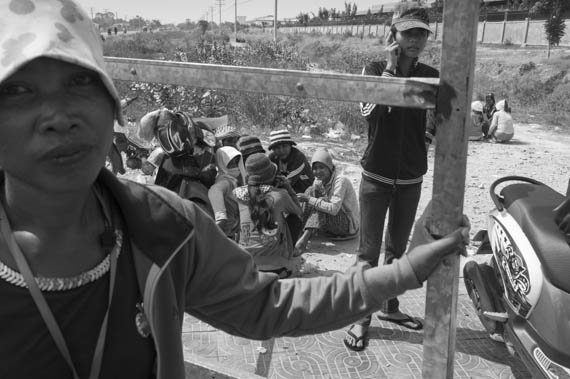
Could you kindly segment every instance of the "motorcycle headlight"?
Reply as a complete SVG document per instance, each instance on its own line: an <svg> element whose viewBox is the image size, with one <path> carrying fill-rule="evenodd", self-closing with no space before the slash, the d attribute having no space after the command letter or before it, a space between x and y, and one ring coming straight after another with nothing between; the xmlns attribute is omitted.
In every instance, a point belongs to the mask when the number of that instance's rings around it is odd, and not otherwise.
<svg viewBox="0 0 570 379"><path fill-rule="evenodd" d="M567 368L556 363L549 359L540 348L535 348L533 352L534 357L543 371L549 378L554 379L570 379L570 368Z"/></svg>

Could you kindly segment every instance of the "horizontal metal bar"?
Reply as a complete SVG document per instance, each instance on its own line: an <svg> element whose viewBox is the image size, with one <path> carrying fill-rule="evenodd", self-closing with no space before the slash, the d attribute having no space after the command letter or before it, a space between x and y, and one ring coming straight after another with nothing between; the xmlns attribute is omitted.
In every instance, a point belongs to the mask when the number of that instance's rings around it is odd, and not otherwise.
<svg viewBox="0 0 570 379"><path fill-rule="evenodd" d="M269 94L352 102L361 102L429 109L435 108L439 79L435 78L387 78L347 74L329 73L219 65L109 57L106 57L107 69L113 79L121 80L149 82L196 87L245 91Z"/></svg>

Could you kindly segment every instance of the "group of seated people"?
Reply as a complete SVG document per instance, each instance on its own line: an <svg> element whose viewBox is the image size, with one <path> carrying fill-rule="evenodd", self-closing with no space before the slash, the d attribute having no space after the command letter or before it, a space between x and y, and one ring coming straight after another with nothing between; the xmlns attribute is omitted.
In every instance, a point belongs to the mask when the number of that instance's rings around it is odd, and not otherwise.
<svg viewBox="0 0 570 379"><path fill-rule="evenodd" d="M475 131L472 140L481 140L493 143L505 143L511 140L514 135L514 126L513 119L511 115L511 109L506 99L496 102L495 97L493 93L488 93L485 98L485 102L479 101L474 101L471 108L471 115L473 127Z"/></svg>
<svg viewBox="0 0 570 379"><path fill-rule="evenodd" d="M260 270L274 272L281 278L288 278L292 273L292 258L305 252L309 242L316 233L334 239L348 239L356 237L360 226L358 202L352 183L337 170L330 152L325 148L318 148L314 153L310 162L286 129L271 131L267 153L258 137L250 135L240 135L234 126L223 125L215 129L194 123L185 113L174 113L164 109L148 113L140 120L140 136L148 140L155 138L160 146L149 156L149 161L157 167L155 183L170 189L200 205L214 220L227 237L236 241L249 252Z"/></svg>

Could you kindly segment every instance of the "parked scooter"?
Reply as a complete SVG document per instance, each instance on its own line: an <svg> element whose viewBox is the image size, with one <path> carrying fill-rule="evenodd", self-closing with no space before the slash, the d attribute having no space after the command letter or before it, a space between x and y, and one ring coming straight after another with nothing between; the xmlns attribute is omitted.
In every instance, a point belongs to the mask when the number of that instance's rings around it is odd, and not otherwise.
<svg viewBox="0 0 570 379"><path fill-rule="evenodd" d="M493 340L503 341L511 354L519 357L534 378L570 378L570 240L554 221L554 209L565 200L564 196L541 182L524 177L510 176L496 180L490 187L490 196L496 208L489 213L488 231L480 231L474 239L482 242L476 254L492 254L489 263L467 262L464 268L464 282L481 322ZM497 186L507 182L514 182L504 186L499 194L495 193Z"/></svg>

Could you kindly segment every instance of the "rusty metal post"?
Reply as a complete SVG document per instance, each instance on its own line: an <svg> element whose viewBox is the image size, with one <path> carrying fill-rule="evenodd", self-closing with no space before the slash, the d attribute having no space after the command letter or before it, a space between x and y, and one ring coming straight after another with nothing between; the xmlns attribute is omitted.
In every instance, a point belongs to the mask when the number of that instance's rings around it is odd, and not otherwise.
<svg viewBox="0 0 570 379"><path fill-rule="evenodd" d="M429 227L432 233L438 235L448 234L458 227L462 219L467 156L468 130L472 92L479 8L479 1L446 0L444 7L442 53L440 80L436 109L437 130L432 201L432 217ZM459 255L452 255L444 260L428 280L426 298L426 321L423 345L423 361L422 374L423 378L452 378L455 354L457 300L459 280Z"/></svg>

